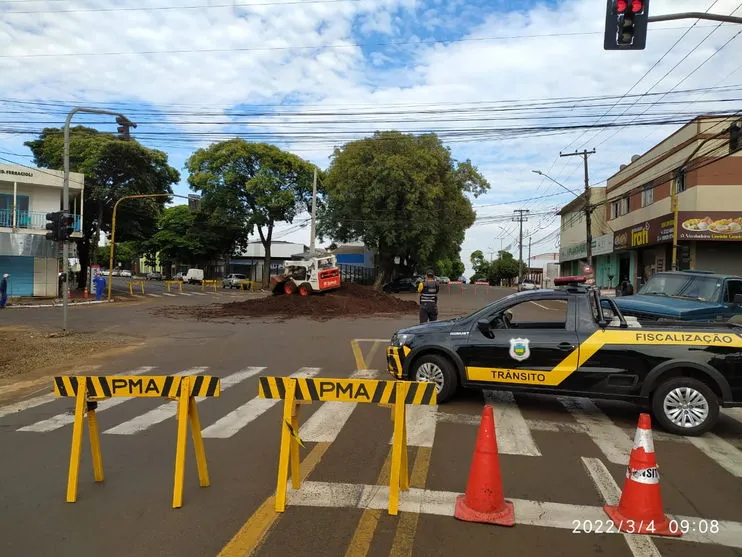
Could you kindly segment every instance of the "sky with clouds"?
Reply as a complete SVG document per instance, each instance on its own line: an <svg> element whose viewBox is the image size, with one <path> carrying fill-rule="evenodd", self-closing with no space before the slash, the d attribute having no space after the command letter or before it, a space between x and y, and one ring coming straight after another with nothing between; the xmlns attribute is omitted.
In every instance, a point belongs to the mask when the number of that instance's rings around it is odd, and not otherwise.
<svg viewBox="0 0 742 557"><path fill-rule="evenodd" d="M0 161L32 164L29 150L22 145L46 126L62 126L66 112L75 105L122 111L139 125L132 133L143 144L166 151L183 178L175 193L189 193L184 163L194 149L234 136L277 144L327 169L333 148L381 129L438 132L457 160L471 159L492 185L488 194L472 200L478 216L461 249L470 274L469 254L478 248L488 254L503 247L516 251L517 224L510 219L514 209L526 208L534 214L523 227L535 254L557 251L559 222L554 212L574 197L555 182L575 191L583 187L582 159L558 154L596 148L590 158L590 184L599 186L634 154L642 153L698 114L742 109L742 25L693 20L651 23L645 51L603 51L605 1L457 0L0 0ZM742 16L742 3L737 0L651 0L651 15L692 11ZM279 239L309 243L308 215L300 215L293 224L280 224L276 233ZM78 114L73 121L115 132L110 118ZM540 169L556 182L532 172Z"/></svg>

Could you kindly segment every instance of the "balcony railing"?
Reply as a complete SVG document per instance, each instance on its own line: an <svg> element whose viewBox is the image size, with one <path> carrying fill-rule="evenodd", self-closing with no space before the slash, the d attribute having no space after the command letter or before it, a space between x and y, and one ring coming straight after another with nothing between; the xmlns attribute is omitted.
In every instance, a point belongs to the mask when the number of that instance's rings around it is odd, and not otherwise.
<svg viewBox="0 0 742 557"><path fill-rule="evenodd" d="M29 211L24 211L16 210L16 227L20 229L45 230L47 221L46 216L47 212ZM12 210L6 209L0 209L0 227L13 228L13 214ZM81 220L80 215L73 215L74 218L73 227L74 232L81 232Z"/></svg>

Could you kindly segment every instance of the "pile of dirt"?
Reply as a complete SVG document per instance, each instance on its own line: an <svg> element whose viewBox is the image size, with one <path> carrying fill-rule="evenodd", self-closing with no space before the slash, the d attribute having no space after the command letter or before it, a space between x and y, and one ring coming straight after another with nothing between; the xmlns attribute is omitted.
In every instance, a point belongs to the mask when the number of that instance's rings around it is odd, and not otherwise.
<svg viewBox="0 0 742 557"><path fill-rule="evenodd" d="M416 302L402 299L375 290L371 287L348 283L338 289L319 294L313 294L309 296L301 296L297 294L269 296L251 300L206 306L183 306L178 308L166 307L156 310L158 314L172 317L186 315L202 319L234 318L245 317L273 317L288 318L301 316L321 320L329 319L335 317L389 314L394 315L416 313L419 307Z"/></svg>

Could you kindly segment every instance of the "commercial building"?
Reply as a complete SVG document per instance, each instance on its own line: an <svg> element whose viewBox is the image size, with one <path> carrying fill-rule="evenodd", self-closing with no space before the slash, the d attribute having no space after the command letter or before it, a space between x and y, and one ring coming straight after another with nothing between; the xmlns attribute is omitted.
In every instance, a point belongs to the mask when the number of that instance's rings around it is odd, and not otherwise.
<svg viewBox="0 0 742 557"><path fill-rule="evenodd" d="M734 140L736 126L740 125L739 117L711 117L699 116L642 155L635 157L607 180L605 201L602 213L614 237L613 245L614 253L612 272L630 279L636 291L653 273L673 268L707 270L723 273L742 274L742 148L739 139Z"/></svg>
<svg viewBox="0 0 742 557"><path fill-rule="evenodd" d="M46 239L46 213L62 210L63 172L8 164L0 164L0 273L10 273L9 296L57 296L59 287L60 251L56 243ZM70 172L69 184L70 212L74 215L73 238L80 238L83 210L84 175Z"/></svg>
<svg viewBox="0 0 742 557"><path fill-rule="evenodd" d="M561 276L581 275L583 266L587 263L587 232L585 198L584 194L576 198L561 209L559 213L561 217L559 259ZM616 286L617 281L613 251L613 233L608 226L603 211L591 211L591 232L592 240L591 245L596 284L602 287ZM591 187L589 191L589 202L591 207L602 207L606 199L606 187Z"/></svg>
<svg viewBox="0 0 742 557"><path fill-rule="evenodd" d="M265 250L261 241L250 242L244 250L230 258L226 273L238 273L245 274L250 280L262 280L265 272ZM281 273L283 269L283 263L286 259L290 259L293 255L309 252L309 247L303 244L281 241L272 241L271 246L271 256L269 273L273 275Z"/></svg>

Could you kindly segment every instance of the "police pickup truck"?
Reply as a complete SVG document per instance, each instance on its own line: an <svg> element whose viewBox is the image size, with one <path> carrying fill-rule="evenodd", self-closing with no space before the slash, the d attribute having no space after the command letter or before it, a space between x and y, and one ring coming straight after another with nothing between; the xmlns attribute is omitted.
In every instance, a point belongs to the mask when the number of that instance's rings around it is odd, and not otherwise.
<svg viewBox="0 0 742 557"><path fill-rule="evenodd" d="M413 326L395 332L386 351L388 372L397 379L436 382L439 403L451 399L459 388L482 388L623 400L648 406L662 427L673 433L691 436L700 435L712 428L718 417L720 407L742 406L742 326L731 323L651 323L646 326L635 317L624 317L612 297L602 298L596 288L583 285L584 277L555 278L555 288L515 293L496 301L465 317Z"/></svg>

